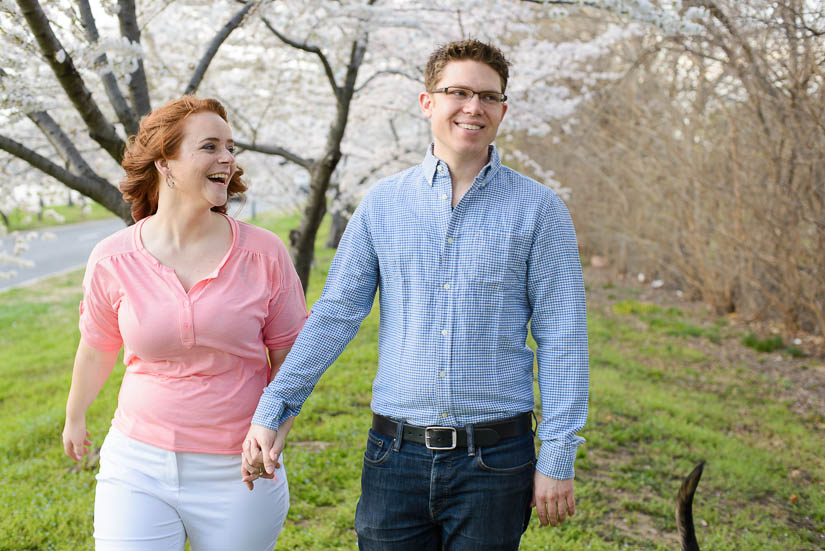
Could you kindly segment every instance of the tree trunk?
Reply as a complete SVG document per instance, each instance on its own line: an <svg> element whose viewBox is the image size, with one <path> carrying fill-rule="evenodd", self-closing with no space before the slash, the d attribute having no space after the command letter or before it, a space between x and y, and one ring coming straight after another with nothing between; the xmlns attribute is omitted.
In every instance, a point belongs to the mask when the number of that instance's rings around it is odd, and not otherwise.
<svg viewBox="0 0 825 551"><path fill-rule="evenodd" d="M337 248L339 243L346 228L350 217L346 211L340 210L333 213L332 216L331 225L327 241L325 246L329 248Z"/></svg>
<svg viewBox="0 0 825 551"><path fill-rule="evenodd" d="M326 199L326 193L333 173L341 156L339 147L335 147L320 161L316 163L311 172L311 179L309 189L309 196L298 228L290 232L290 253L305 293L308 288L309 276L314 257L314 246L317 232L327 208ZM340 146L340 140L336 145Z"/></svg>
<svg viewBox="0 0 825 551"><path fill-rule="evenodd" d="M314 257L314 245L317 232L327 208L326 195L333 174L341 158L341 145L346 129L350 104L354 92L356 78L366 50L366 37L362 43L357 40L352 43L349 63L347 69L345 84L341 88L333 87L336 91L337 101L336 120L331 124L326 143L324 156L312 165L309 196L298 228L290 233L290 253L305 293L308 289L309 276Z"/></svg>

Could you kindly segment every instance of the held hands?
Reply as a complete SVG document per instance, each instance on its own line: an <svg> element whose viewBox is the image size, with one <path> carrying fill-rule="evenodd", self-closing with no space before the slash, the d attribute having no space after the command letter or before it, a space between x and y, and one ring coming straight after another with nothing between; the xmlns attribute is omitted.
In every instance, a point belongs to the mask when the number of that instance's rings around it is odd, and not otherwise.
<svg viewBox="0 0 825 551"><path fill-rule="evenodd" d="M542 526L556 526L575 514L574 483L573 479L560 480L554 479L536 471L534 478L534 494L531 506L536 508Z"/></svg>
<svg viewBox="0 0 825 551"><path fill-rule="evenodd" d="M275 431L262 426L253 424L250 428L244 441L242 456L242 480L247 486L250 491L254 488L254 480L261 478L271 479L275 478L275 470L280 467L280 456L285 445L286 431Z"/></svg>
<svg viewBox="0 0 825 551"><path fill-rule="evenodd" d="M86 429L85 418L78 421L70 421L67 417L62 435L62 438L64 451L68 457L75 461L80 461L89 451L88 445L91 446L90 434Z"/></svg>

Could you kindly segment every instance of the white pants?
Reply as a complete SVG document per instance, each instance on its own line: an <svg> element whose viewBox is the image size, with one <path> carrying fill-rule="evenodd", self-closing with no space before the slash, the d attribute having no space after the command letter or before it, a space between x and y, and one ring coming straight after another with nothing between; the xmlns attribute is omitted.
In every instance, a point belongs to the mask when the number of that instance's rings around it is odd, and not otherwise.
<svg viewBox="0 0 825 551"><path fill-rule="evenodd" d="M97 476L94 522L94 534L97 551L182 551L188 536L193 551L272 551L285 519L289 505L289 493L283 464L276 472L277 480L257 479L251 492L240 479L241 456L191 453L176 453L134 440L112 427L103 444L100 456L100 470Z"/></svg>

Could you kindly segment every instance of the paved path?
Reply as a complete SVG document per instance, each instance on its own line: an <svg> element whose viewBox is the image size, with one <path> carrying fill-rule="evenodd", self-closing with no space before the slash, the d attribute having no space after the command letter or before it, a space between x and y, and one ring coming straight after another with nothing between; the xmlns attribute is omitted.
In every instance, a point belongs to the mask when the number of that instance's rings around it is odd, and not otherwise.
<svg viewBox="0 0 825 551"><path fill-rule="evenodd" d="M0 270L12 269L17 272L17 276L10 279L0 279L0 292L19 286L29 285L42 279L83 267L95 244L105 237L125 227L125 222L116 218L45 228L41 231L48 231L56 236L53 240L36 239L29 241L29 249L21 255L25 259L33 261L35 265L30 268L11 266L0 266ZM243 210L239 213L234 205L230 207L230 213L237 218L245 219L250 217L253 203L250 198L244 206ZM10 237L0 238L0 250L11 251L14 246ZM258 200L255 204L258 213L273 208L274 204Z"/></svg>
<svg viewBox="0 0 825 551"><path fill-rule="evenodd" d="M54 234L55 238L50 240L38 238L28 242L30 248L22 254L22 258L32 261L35 265L31 268L19 267L10 267L17 272L17 276L10 279L0 280L0 292L14 287L31 284L41 279L84 266L89 255L95 244L105 237L125 227L125 222L116 218L107 219L53 227L42 230ZM0 248L9 251L13 248L13 240L7 237L1 240Z"/></svg>

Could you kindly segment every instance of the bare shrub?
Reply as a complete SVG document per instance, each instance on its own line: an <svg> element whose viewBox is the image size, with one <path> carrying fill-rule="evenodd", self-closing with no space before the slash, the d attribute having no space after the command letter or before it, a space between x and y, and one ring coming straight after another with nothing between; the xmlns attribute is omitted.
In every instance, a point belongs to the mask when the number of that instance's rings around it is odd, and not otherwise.
<svg viewBox="0 0 825 551"><path fill-rule="evenodd" d="M817 332L825 338L825 59L825 6L822 2L749 0L711 2L693 1L710 11L703 35L668 39L652 34L623 45L613 62L626 68L626 78L607 87L580 114L575 132L564 136L545 155L560 181L573 189L571 207L584 250L609 257L624 271L641 271L663 279L708 302L720 313L737 311L757 319L780 319L788 332Z"/></svg>

